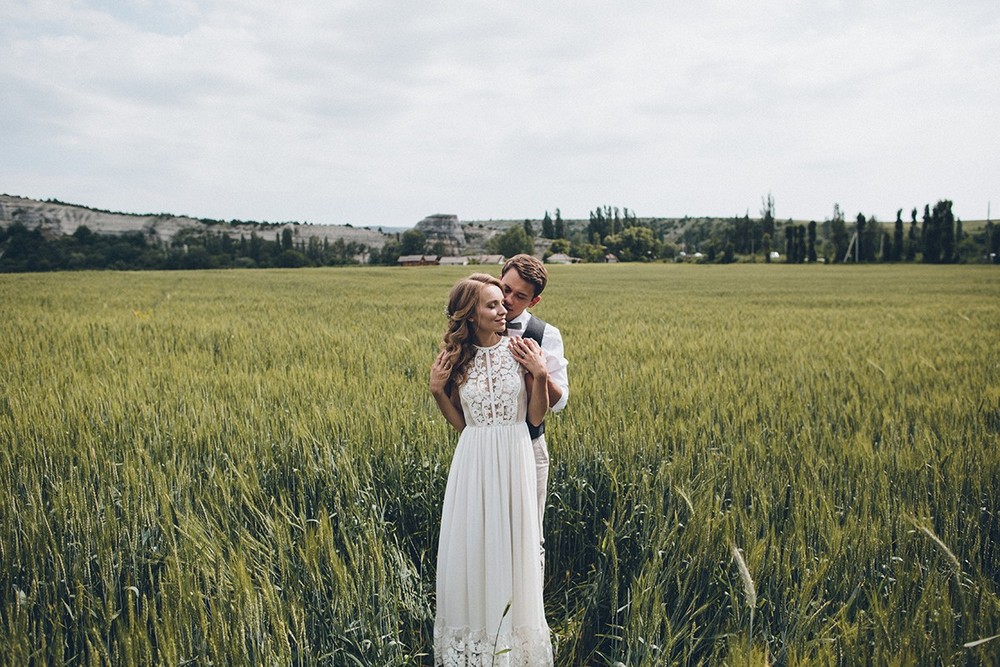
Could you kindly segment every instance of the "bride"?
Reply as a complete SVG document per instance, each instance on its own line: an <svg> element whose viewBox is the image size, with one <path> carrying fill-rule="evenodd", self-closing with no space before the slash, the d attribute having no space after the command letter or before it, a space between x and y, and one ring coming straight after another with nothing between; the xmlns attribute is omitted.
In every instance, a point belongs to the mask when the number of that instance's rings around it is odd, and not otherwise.
<svg viewBox="0 0 1000 667"><path fill-rule="evenodd" d="M548 408L547 373L542 350L532 339L504 336L506 326L501 283L490 275L476 273L458 282L450 291L447 309L448 323L442 350L430 369L430 389L444 417L460 434L447 481L438 550L434 644L435 666L552 666L553 654L543 604L534 454L526 421L540 424Z"/></svg>

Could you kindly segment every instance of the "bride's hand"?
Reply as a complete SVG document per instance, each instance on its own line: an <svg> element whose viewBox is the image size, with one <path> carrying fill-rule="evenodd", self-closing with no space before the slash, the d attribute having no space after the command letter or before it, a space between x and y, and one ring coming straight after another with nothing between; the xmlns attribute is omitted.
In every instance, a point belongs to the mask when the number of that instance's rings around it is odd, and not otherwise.
<svg viewBox="0 0 1000 667"><path fill-rule="evenodd" d="M446 394L446 389L451 376L451 364L447 359L446 351L441 351L433 363L430 370L430 390L433 395Z"/></svg>
<svg viewBox="0 0 1000 667"><path fill-rule="evenodd" d="M535 378L543 377L547 377L547 368L545 362L545 355L538 343L532 339L520 337L510 337L509 347L518 363Z"/></svg>

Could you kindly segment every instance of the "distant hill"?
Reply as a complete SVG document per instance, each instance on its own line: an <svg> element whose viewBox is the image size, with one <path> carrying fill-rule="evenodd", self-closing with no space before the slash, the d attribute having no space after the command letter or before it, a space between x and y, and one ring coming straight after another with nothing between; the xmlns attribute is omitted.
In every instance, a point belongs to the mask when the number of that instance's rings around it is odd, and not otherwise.
<svg viewBox="0 0 1000 667"><path fill-rule="evenodd" d="M305 242L314 237L320 241L358 243L373 249L382 248L388 240L395 238L409 229L416 229L425 233L430 240L444 240L449 252L482 253L487 240L496 233L524 223L525 219L459 220L457 216L435 214L415 223L413 227L398 227L373 229L348 225L320 225L292 222L279 223L244 221L224 221L163 213L153 214L137 214L116 212L53 200L42 201L4 194L0 198L0 228L19 222L29 229L40 229L47 238L73 234L81 225L98 234L118 235L138 232L167 244L181 231L221 234L237 239L252 235L274 237L287 228L291 230L295 240ZM645 225L655 220L661 227L669 241L679 239L683 232L694 224L713 224L721 218L639 218ZM585 230L588 224L586 219L565 219L567 233ZM541 219L529 219L537 235L541 233ZM443 225L442 218L452 219L447 225Z"/></svg>
<svg viewBox="0 0 1000 667"><path fill-rule="evenodd" d="M253 234L271 239L290 229L296 242L307 242L312 238L332 243L338 240L365 245L372 250L380 249L389 241L412 229L420 230L431 240L443 240L449 252L482 253L487 240L497 232L505 230L513 224L523 224L523 220L460 221L455 215L442 216L451 220L451 224L442 226L440 214L429 216L410 227L388 227L375 229L345 225L321 225L293 222L278 223L246 221L224 221L163 213L153 214L137 214L116 212L53 200L44 201L4 194L0 198L0 228L19 223L31 230L39 229L47 239L71 235L82 226L97 234L112 235L140 233L147 237L168 244L181 232L215 234L223 234L233 239L248 238ZM540 220L534 220L534 226L540 231Z"/></svg>
<svg viewBox="0 0 1000 667"><path fill-rule="evenodd" d="M274 237L288 227L296 240L305 241L313 237L332 242L339 240L363 244L372 249L381 248L389 236L376 230L345 225L320 225L293 223L264 223L240 221L227 222L166 214L133 214L114 212L52 200L42 201L3 194L0 198L0 226L6 227L19 222L29 229L40 229L47 238L73 234L79 227L84 226L94 233L116 235L138 232L168 244L181 231L199 231L225 235L235 239L255 235Z"/></svg>
<svg viewBox="0 0 1000 667"><path fill-rule="evenodd" d="M523 224L523 220L460 221L456 215L431 215L409 227L390 227L373 229L348 225L318 225L293 222L279 223L244 221L224 221L163 213L153 214L137 214L116 212L54 200L43 201L4 194L0 198L0 228L19 223L31 230L38 229L48 239L71 235L82 226L97 234L116 235L140 233L149 239L168 244L181 232L224 235L236 240L254 235L271 239L278 237L286 228L291 230L295 242L308 243L311 238L332 243L338 240L365 245L371 250L377 250L410 229L416 229L424 233L429 241L443 241L448 253L483 253L486 243L491 237L515 224ZM586 220L567 221L567 230L586 226ZM541 220L531 220L537 232L541 232Z"/></svg>

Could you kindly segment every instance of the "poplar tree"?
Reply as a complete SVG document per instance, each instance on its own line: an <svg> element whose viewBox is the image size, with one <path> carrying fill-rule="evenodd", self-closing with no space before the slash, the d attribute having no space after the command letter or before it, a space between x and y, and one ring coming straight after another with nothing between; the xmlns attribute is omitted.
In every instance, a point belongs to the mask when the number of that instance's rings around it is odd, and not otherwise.
<svg viewBox="0 0 1000 667"><path fill-rule="evenodd" d="M919 242L918 235L918 225L917 218L918 212L917 208L913 208L911 212L911 223L908 236L908 241L906 255L907 261L915 261Z"/></svg>
<svg viewBox="0 0 1000 667"><path fill-rule="evenodd" d="M862 246L866 225L866 221L865 217L862 213L858 213L856 220L855 231L856 235L855 258L859 261L865 259L865 253Z"/></svg>
<svg viewBox="0 0 1000 667"><path fill-rule="evenodd" d="M865 238L862 247L862 261L875 261L881 257L883 236L882 226L873 214L868 218L865 230Z"/></svg>
<svg viewBox="0 0 1000 667"><path fill-rule="evenodd" d="M762 199L763 207L761 211L762 224L761 227L762 234L773 237L775 229L774 206L774 201L770 192L765 199Z"/></svg>
<svg viewBox="0 0 1000 667"><path fill-rule="evenodd" d="M554 237L552 238L562 239L566 238L566 233L564 223L561 217L560 209L556 208L556 215L554 227Z"/></svg>
<svg viewBox="0 0 1000 667"><path fill-rule="evenodd" d="M555 238L554 234L553 223L548 211L546 211L543 219L542 226L542 235L544 238L551 239Z"/></svg>
<svg viewBox="0 0 1000 667"><path fill-rule="evenodd" d="M1000 230L992 221L988 221L985 230L986 254L986 258L989 263L1000 264Z"/></svg>
<svg viewBox="0 0 1000 667"><path fill-rule="evenodd" d="M938 263L940 256L940 249L936 224L931 215L929 205L925 205L924 209L922 225L922 261L925 263Z"/></svg>
<svg viewBox="0 0 1000 667"><path fill-rule="evenodd" d="M849 237L846 224L843 213L838 204L834 204L834 210L830 225L831 233L831 239L834 249L834 262L843 262L849 246Z"/></svg>
<svg viewBox="0 0 1000 667"><path fill-rule="evenodd" d="M894 232L894 239L891 256L891 261L899 261L903 259L904 231L904 225L901 217L902 213L902 209L898 209Z"/></svg>
<svg viewBox="0 0 1000 667"><path fill-rule="evenodd" d="M937 201L932 218L936 219L939 237L940 253L940 263L951 263L955 262L955 250L956 246L955 237L955 223L954 216L952 212L952 202L948 200Z"/></svg>

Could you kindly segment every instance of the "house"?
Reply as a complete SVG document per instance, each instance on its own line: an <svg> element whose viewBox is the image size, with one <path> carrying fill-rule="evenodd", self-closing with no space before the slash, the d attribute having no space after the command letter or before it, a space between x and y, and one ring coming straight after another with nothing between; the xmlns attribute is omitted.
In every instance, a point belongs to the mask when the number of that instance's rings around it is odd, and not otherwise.
<svg viewBox="0 0 1000 667"><path fill-rule="evenodd" d="M609 253L604 256L604 261L607 263L618 263L618 259L616 255L612 253Z"/></svg>
<svg viewBox="0 0 1000 667"><path fill-rule="evenodd" d="M474 258L477 264L483 264L502 265L505 261L506 258L502 255L481 255Z"/></svg>
<svg viewBox="0 0 1000 667"><path fill-rule="evenodd" d="M581 259L572 257L564 253L554 253L548 257L545 261L550 264L571 264L578 263Z"/></svg>
<svg viewBox="0 0 1000 667"><path fill-rule="evenodd" d="M439 264L443 266L446 265L450 265L465 266L469 264L469 258L464 256L442 256L440 259Z"/></svg>
<svg viewBox="0 0 1000 667"><path fill-rule="evenodd" d="M407 255L398 257L397 264L401 266L413 266L436 265L439 263L438 257L435 255Z"/></svg>

